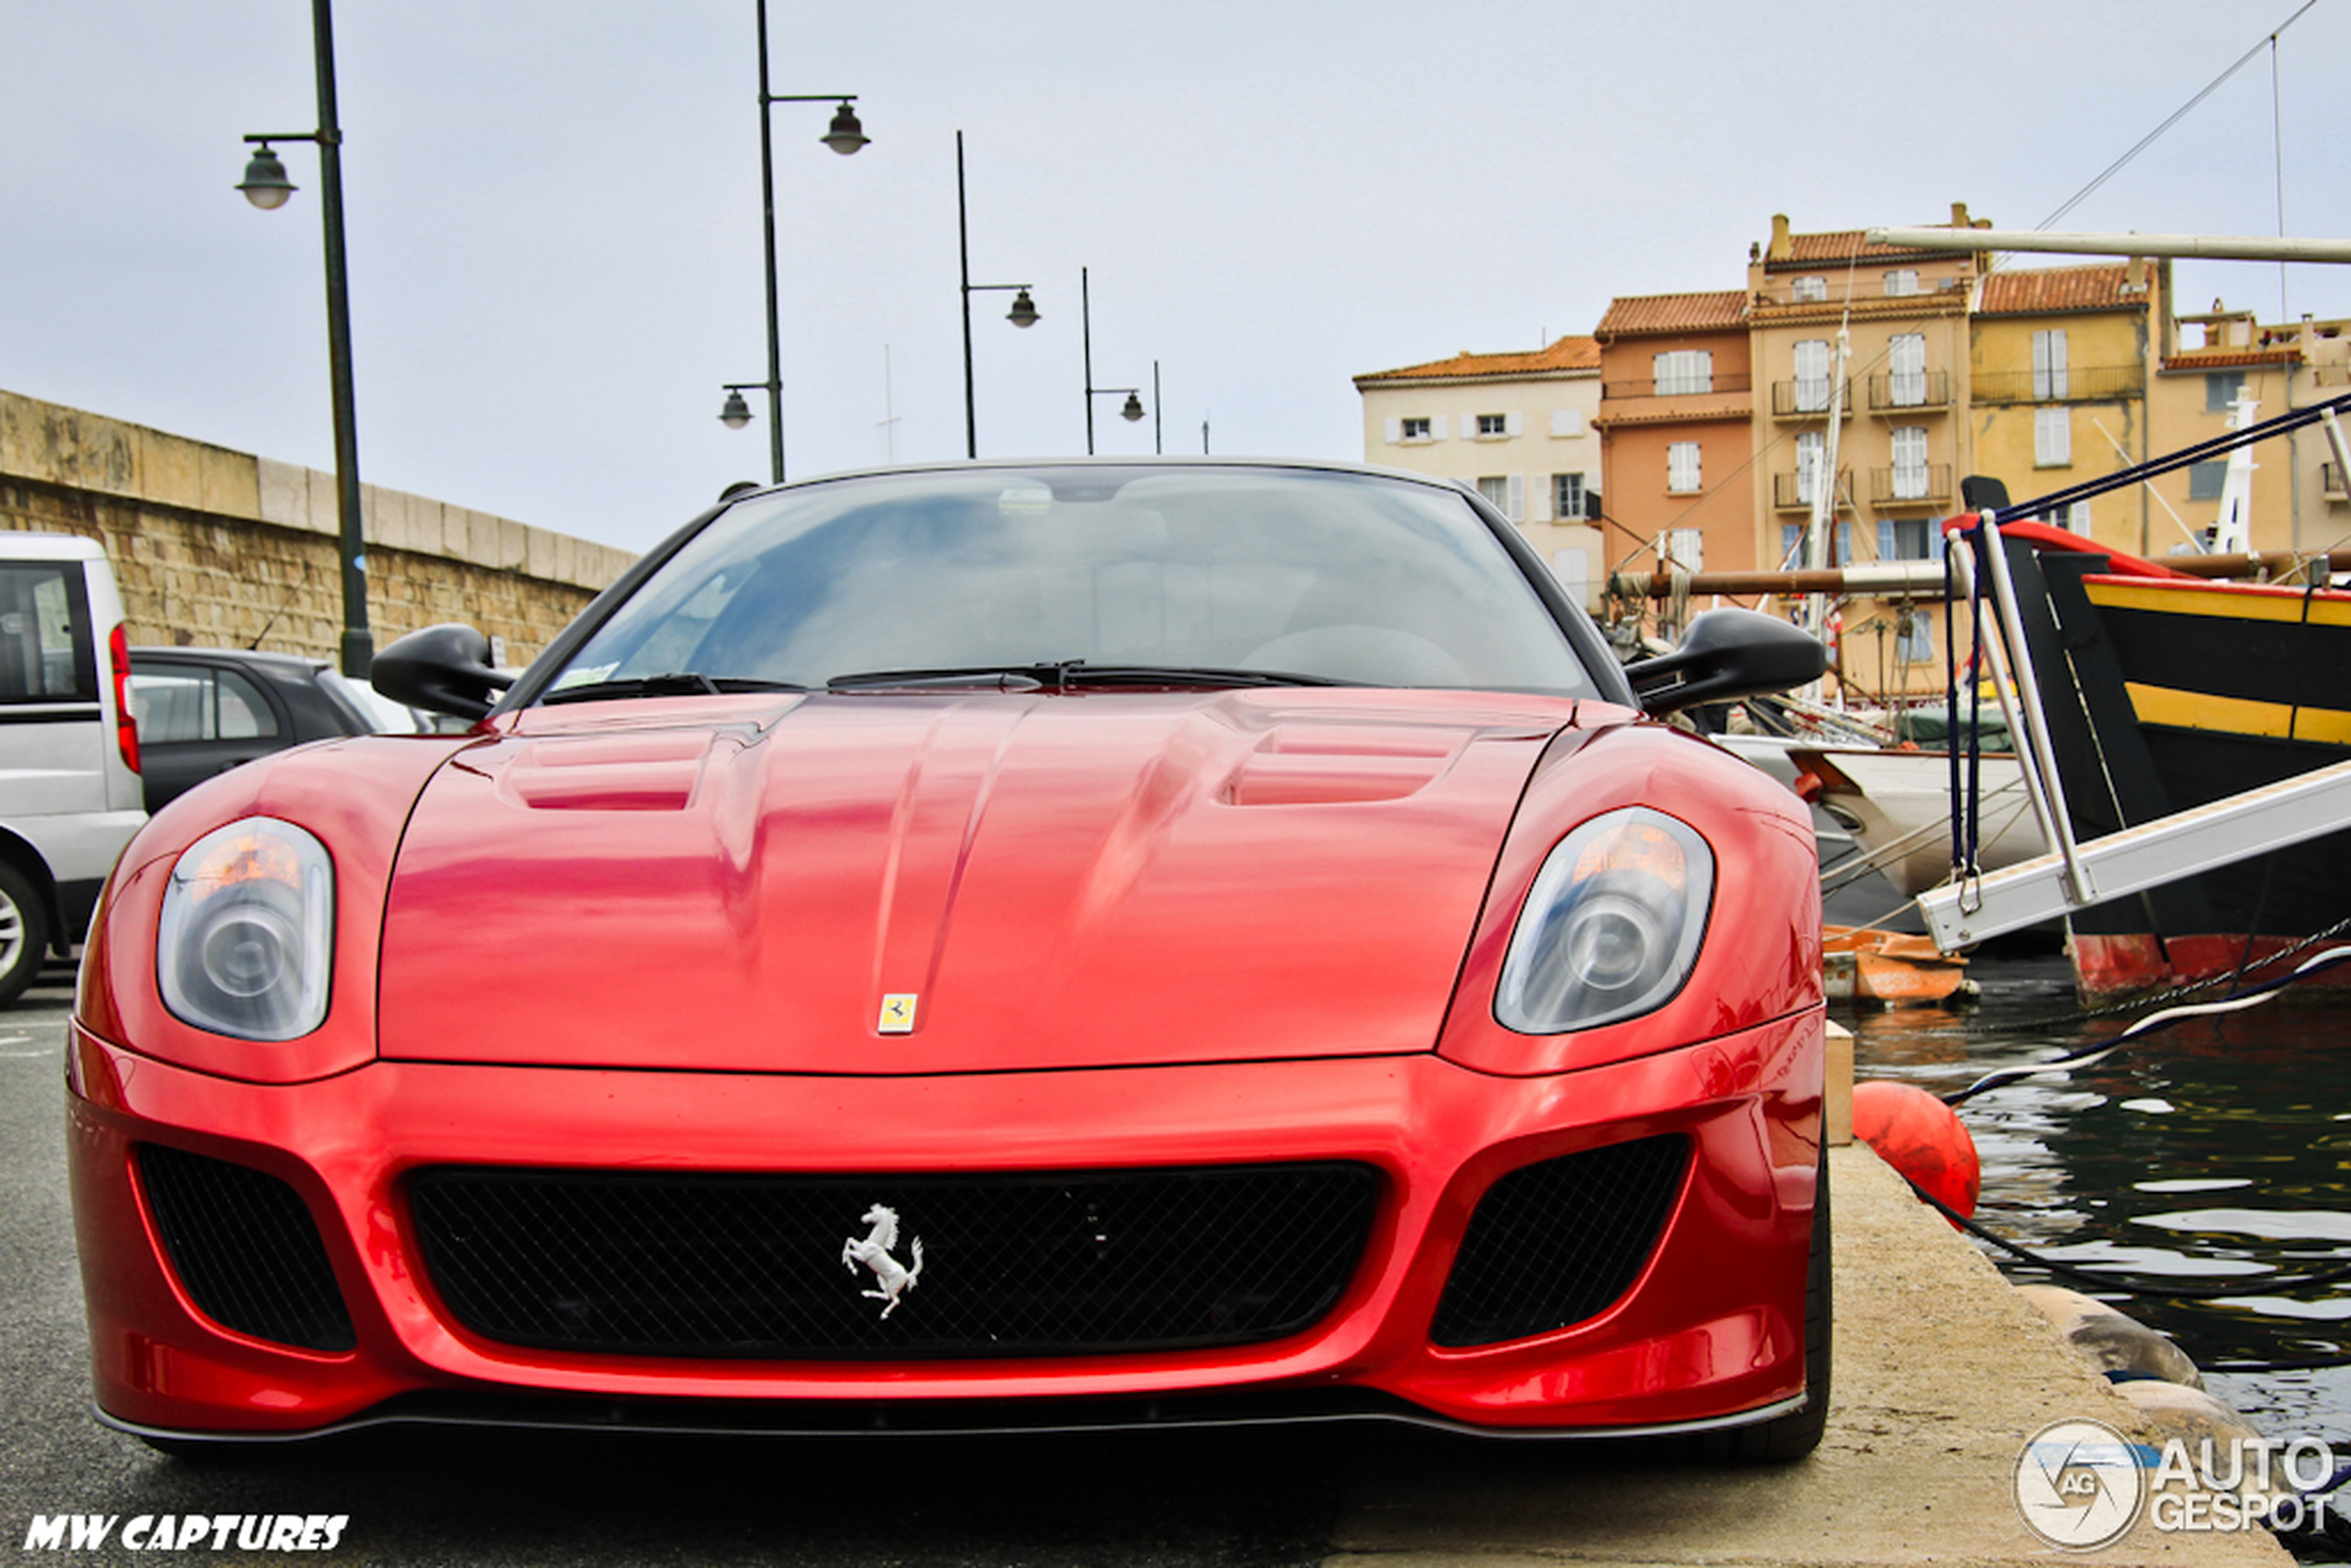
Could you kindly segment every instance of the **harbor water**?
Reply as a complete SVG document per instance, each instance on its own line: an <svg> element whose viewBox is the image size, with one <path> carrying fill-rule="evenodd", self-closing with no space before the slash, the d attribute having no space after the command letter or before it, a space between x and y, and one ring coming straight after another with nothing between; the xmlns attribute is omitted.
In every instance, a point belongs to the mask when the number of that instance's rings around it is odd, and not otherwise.
<svg viewBox="0 0 2351 1568"><path fill-rule="evenodd" d="M2320 1437L2351 1461L2351 1281L2291 1289L2270 1284L2351 1265L2351 1013L2336 991L2333 1005L2297 1004L2295 999L2163 1029L2071 1076L2035 1078L1984 1092L1960 1109L1982 1158L1983 1191L1975 1219L1989 1230L2067 1264L2114 1276L2112 1284L2054 1280L2096 1296L2174 1338L2204 1372L2208 1387L2272 1438ZM2037 1061L2115 1034L2130 1018L2083 1019L2064 959L1979 959L1980 1005L1962 1010L1908 1009L1844 1014L1856 1035L1856 1077L1900 1079L1945 1094L1997 1067ZM2225 1290L2213 1300L2169 1300L2132 1291L2130 1284ZM1994 1259L2016 1283L2051 1281L2051 1276L2006 1255Z"/></svg>

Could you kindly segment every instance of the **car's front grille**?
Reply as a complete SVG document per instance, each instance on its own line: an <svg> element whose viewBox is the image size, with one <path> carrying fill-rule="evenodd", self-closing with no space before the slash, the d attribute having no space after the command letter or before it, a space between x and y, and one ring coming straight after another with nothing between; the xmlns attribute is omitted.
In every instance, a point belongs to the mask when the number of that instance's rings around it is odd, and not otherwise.
<svg viewBox="0 0 2351 1568"><path fill-rule="evenodd" d="M345 1351L356 1345L354 1328L316 1225L299 1194L284 1181L265 1172L164 1146L142 1143L134 1149L141 1183L173 1271L198 1311L225 1327L262 1339L320 1351Z"/></svg>
<svg viewBox="0 0 2351 1568"><path fill-rule="evenodd" d="M1437 1345L1458 1348L1497 1343L1556 1330L1598 1314L1628 1290L1654 1250L1663 1224L1683 1186L1690 1157L1690 1140L1682 1135L1663 1135L1586 1151L1514 1170L1493 1184L1474 1211L1435 1318L1431 1337Z"/></svg>
<svg viewBox="0 0 2351 1568"><path fill-rule="evenodd" d="M495 1342L585 1351L749 1359L905 1359L1099 1353L1264 1341L1308 1329L1335 1306L1362 1256L1381 1183L1362 1164L1328 1163L1077 1173L848 1176L629 1174L471 1167L429 1168L412 1176L407 1198L432 1285L459 1324ZM896 1219L895 1245L861 1250L887 1239L883 1210ZM887 1286L902 1270L914 1276L891 1299Z"/></svg>

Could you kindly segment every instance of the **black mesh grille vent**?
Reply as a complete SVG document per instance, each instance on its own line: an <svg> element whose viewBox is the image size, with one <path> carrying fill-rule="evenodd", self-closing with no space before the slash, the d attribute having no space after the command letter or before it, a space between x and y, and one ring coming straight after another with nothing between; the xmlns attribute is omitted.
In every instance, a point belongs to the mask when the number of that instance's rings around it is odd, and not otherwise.
<svg viewBox="0 0 2351 1568"><path fill-rule="evenodd" d="M1435 1318L1431 1338L1441 1346L1468 1348L1550 1332L1597 1314L1624 1294L1646 1263L1685 1177L1689 1159L1689 1140L1682 1135L1665 1135L1587 1151L1519 1169L1493 1184L1474 1213Z"/></svg>
<svg viewBox="0 0 2351 1568"><path fill-rule="evenodd" d="M355 1335L318 1233L306 1205L292 1187L265 1172L162 1146L141 1144L134 1150L140 1177L173 1270L196 1308L220 1325L255 1338L322 1352L354 1349Z"/></svg>
<svg viewBox="0 0 2351 1568"><path fill-rule="evenodd" d="M498 1342L594 1351L753 1359L953 1358L1089 1353L1266 1340L1309 1328L1337 1302L1364 1248L1380 1183L1373 1168L1349 1163L1042 1175L840 1177L637 1175L452 1168L419 1172L410 1187L410 1204L431 1281L459 1322ZM877 1271L844 1255L845 1244L870 1238L875 1207L895 1211L900 1234L889 1259L918 1273L893 1305L877 1295Z"/></svg>

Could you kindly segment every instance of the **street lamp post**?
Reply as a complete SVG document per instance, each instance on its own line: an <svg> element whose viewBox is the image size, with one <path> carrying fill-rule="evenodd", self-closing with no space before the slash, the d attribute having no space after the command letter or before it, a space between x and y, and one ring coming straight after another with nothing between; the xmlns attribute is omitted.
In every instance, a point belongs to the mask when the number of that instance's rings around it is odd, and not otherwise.
<svg viewBox="0 0 2351 1568"><path fill-rule="evenodd" d="M857 94L777 95L769 92L768 34L765 0L756 0L765 282L767 377L765 383L743 383L740 386L765 384L768 396L772 481L780 484L786 476L782 423L778 294L771 118L769 107L777 103L838 102L838 108L821 142L838 154L849 156L869 143L852 106ZM738 384L726 387L730 395L719 417L732 429L748 422L748 407L742 404ZM743 417L735 417L737 408L743 408Z"/></svg>
<svg viewBox="0 0 2351 1568"><path fill-rule="evenodd" d="M976 410L974 390L974 363L970 295L975 292L1014 292L1015 298L1006 317L1017 328L1026 329L1040 318L1030 294L1030 284L974 284L970 281L963 131L956 131L956 165L959 249L967 443L967 457L976 458Z"/></svg>
<svg viewBox="0 0 2351 1568"><path fill-rule="evenodd" d="M318 124L315 131L244 136L255 147L239 188L258 209L272 210L283 205L294 190L270 143L307 140L319 147L330 355L338 504L338 548L344 616L339 662L345 676L365 679L372 661L372 638L367 618L366 562L355 436L355 419L340 157L341 134L337 114L330 0L313 0Z"/></svg>
<svg viewBox="0 0 2351 1568"><path fill-rule="evenodd" d="M1126 393L1126 400L1120 409L1121 416L1131 423L1142 419L1146 412L1140 401L1138 388L1096 388L1091 380L1090 340L1090 303L1088 269L1081 267L1081 300L1082 341L1086 386L1086 413L1087 450L1089 456L1095 453L1093 411L1095 397Z"/></svg>

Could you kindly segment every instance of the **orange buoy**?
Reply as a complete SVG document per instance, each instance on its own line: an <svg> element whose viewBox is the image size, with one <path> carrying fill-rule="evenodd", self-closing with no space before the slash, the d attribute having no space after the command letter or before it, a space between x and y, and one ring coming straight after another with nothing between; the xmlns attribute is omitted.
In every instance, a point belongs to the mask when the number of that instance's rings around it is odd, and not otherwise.
<svg viewBox="0 0 2351 1568"><path fill-rule="evenodd" d="M1933 1094L1913 1085L1888 1081L1857 1083L1852 1095L1854 1133L1898 1173L1961 1215L1972 1215L1980 1191L1980 1162L1972 1136L1954 1110Z"/></svg>

